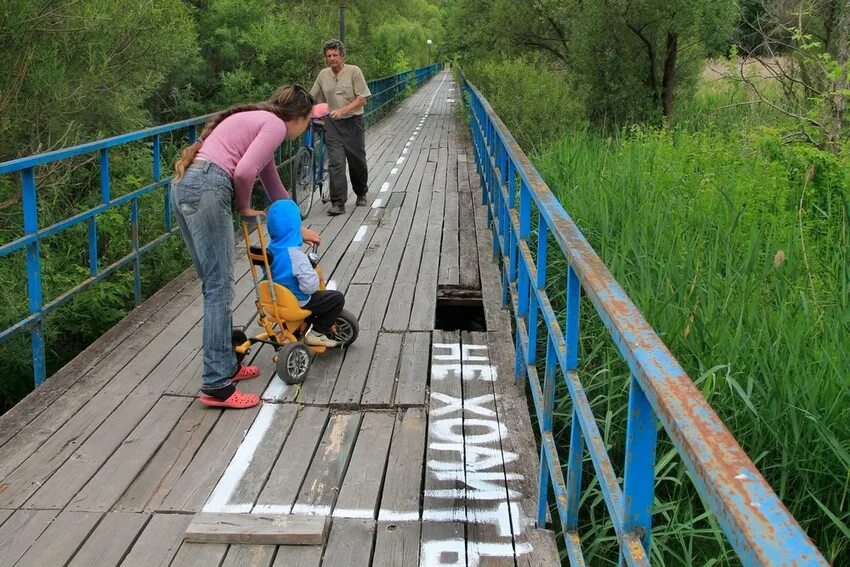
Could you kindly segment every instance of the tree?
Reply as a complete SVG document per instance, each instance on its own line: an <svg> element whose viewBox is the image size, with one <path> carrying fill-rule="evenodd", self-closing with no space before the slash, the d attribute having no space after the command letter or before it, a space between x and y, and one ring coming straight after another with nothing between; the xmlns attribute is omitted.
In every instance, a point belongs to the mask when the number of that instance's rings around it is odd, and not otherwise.
<svg viewBox="0 0 850 567"><path fill-rule="evenodd" d="M737 79L746 85L756 97L750 103L764 104L796 120L800 129L794 134L818 147L838 153L847 130L848 66L850 27L850 0L807 0L792 2L788 0L752 0L759 6L743 14L742 24L757 41L742 49L743 58L736 74ZM751 60L757 62L764 77L747 71ZM778 85L779 96L772 95L769 91L772 85Z"/></svg>
<svg viewBox="0 0 850 567"><path fill-rule="evenodd" d="M120 133L147 124L149 118L143 106L150 93L173 69L192 64L197 55L194 23L181 0L151 0L129 3L118 0L56 1L44 0L30 1L5 2L0 17L0 42L7 68L0 78L0 160L69 145L100 135Z"/></svg>
<svg viewBox="0 0 850 567"><path fill-rule="evenodd" d="M486 49L484 41L493 46L505 54L533 50L549 57L553 65L573 72L578 81L589 88L588 112L597 122L668 117L673 113L676 96L690 91L700 71L703 58L709 50L731 37L736 14L733 0L718 0L709 4L698 0L608 0L604 2L537 0L525 3L497 0L488 11L482 11L479 0L456 0L447 7L447 26L453 46L467 53L480 53ZM485 32L467 32L460 26L467 21L483 25Z"/></svg>

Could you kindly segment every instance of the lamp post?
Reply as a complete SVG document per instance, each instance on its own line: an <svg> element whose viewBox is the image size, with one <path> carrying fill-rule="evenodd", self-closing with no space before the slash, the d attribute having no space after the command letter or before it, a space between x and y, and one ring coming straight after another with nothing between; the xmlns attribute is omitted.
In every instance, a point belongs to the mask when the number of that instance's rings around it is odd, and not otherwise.
<svg viewBox="0 0 850 567"><path fill-rule="evenodd" d="M431 47L432 43L433 43L431 39L427 39L428 50L429 60L429 67L432 63L431 56Z"/></svg>

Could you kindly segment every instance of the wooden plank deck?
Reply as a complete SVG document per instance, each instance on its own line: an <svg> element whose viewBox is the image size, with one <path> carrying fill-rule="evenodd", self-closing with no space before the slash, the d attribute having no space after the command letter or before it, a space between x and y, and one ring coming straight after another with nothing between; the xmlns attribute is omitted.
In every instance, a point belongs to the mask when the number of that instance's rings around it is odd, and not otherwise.
<svg viewBox="0 0 850 567"><path fill-rule="evenodd" d="M500 275L490 253L490 237L469 141L454 115L460 92L449 73L440 73L366 134L370 174L369 207L355 207L350 199L345 216L329 217L318 203L307 222L322 234L321 263L362 325L360 339L346 351L334 350L315 358L308 380L300 387L287 387L275 375L271 348L258 348L251 358L264 372L239 388L263 394L263 405L244 411L206 409L195 401L201 373L201 303L199 283L192 270L170 283L0 420L0 567L8 565L376 565L559 565L553 533L534 528L537 452L525 397L514 383L510 315L500 307ZM330 532L322 544L300 546L185 542L183 534L197 512L327 517ZM486 329L473 332L437 329L436 309L439 286L481 291ZM235 324L253 322L253 287L243 252L236 255Z"/></svg>

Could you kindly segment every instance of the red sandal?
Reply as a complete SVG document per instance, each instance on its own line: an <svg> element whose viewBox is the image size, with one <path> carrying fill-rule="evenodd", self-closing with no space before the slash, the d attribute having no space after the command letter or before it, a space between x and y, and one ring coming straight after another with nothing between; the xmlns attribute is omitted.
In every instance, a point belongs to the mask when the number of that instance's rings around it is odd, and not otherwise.
<svg viewBox="0 0 850 567"><path fill-rule="evenodd" d="M225 400L221 400L211 396L201 396L198 398L200 403L211 407L215 407L235 409L244 409L252 407L260 403L260 396L257 394L243 393L236 390Z"/></svg>
<svg viewBox="0 0 850 567"><path fill-rule="evenodd" d="M239 370L230 380L236 381L250 379L254 378L260 375L260 368L257 366L250 366L242 365Z"/></svg>

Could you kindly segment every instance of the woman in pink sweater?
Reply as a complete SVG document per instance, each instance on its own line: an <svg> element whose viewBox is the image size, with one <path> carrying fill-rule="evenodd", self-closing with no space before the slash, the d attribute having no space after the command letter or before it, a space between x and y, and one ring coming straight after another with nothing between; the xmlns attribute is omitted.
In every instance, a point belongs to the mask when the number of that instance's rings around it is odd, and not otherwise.
<svg viewBox="0 0 850 567"><path fill-rule="evenodd" d="M308 125L314 101L309 93L299 85L280 87L268 101L259 104L234 106L216 115L204 128L199 140L185 149L175 165L176 172L171 189L171 201L182 235L202 282L203 302L203 367L201 403L215 407L248 408L259 403L259 395L239 392L233 382L257 376L260 370L254 366L239 366L231 342L234 276L233 269L235 242L231 203L234 199L240 215L255 216L265 214L251 207L250 199L255 180L259 178L271 201L289 197L279 177L274 160L275 151L285 139L293 139L301 135ZM319 242L318 234L306 228L302 231L305 242Z"/></svg>

